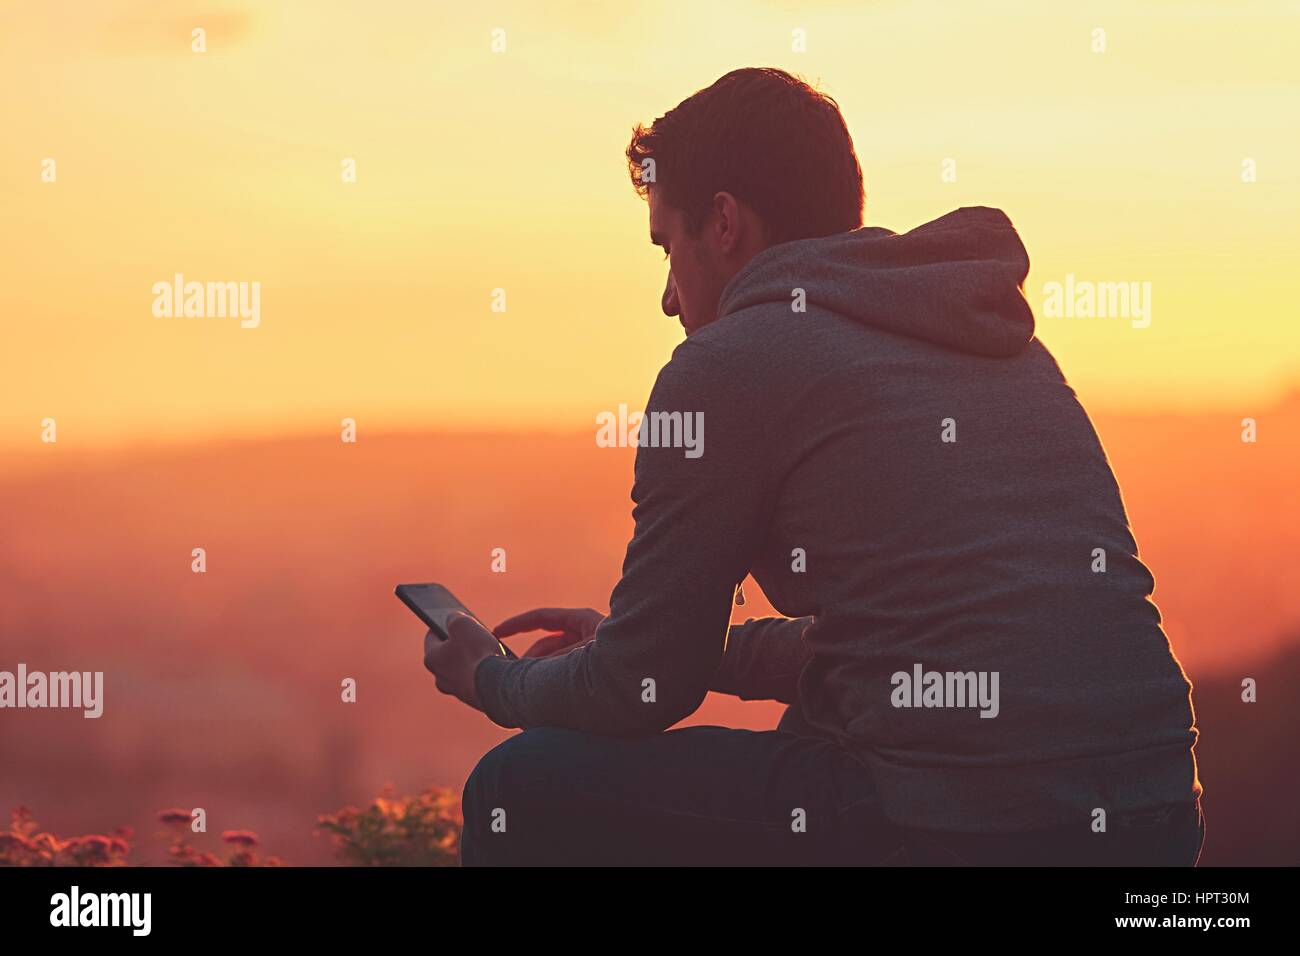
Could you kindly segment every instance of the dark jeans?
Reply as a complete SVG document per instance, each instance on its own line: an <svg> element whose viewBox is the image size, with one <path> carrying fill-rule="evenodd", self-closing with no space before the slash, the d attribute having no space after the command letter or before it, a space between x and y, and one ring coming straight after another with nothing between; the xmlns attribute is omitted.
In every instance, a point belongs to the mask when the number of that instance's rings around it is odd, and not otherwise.
<svg viewBox="0 0 1300 956"><path fill-rule="evenodd" d="M714 727L691 727L627 740L550 727L521 732L486 753L464 785L463 865L1130 865L1193 866L1199 857L1206 829L1199 800L1131 814L1109 814L1107 833L1092 833L1089 819L1065 829L1014 834L962 834L894 827L882 814L870 772L834 742L802 733L793 708L775 731L760 732Z"/></svg>

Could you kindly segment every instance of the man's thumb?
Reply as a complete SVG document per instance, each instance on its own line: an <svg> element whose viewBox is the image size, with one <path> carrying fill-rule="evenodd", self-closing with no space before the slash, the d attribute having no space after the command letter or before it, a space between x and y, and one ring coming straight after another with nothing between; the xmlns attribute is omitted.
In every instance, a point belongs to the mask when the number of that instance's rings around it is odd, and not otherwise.
<svg viewBox="0 0 1300 956"><path fill-rule="evenodd" d="M467 635L469 630L473 628L483 629L477 620L463 611L451 611L446 618L445 627L449 638L453 638L458 636L463 637Z"/></svg>

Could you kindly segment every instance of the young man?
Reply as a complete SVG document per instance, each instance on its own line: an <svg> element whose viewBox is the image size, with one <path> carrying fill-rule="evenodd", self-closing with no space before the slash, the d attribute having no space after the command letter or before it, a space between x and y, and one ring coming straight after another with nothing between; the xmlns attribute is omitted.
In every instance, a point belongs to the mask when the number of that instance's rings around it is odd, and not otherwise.
<svg viewBox="0 0 1300 956"><path fill-rule="evenodd" d="M592 610L537 609L501 624L495 635L551 630L521 661L500 657L496 638L466 617L454 622L450 641L426 640L426 662L439 686L505 726L525 729L484 756L464 788L465 864L662 864L901 863L1194 865L1204 837L1189 683L1163 632L1111 468L1087 416L1041 341L1022 291L1029 258L1010 220L995 208L962 208L904 234L862 226L863 175L836 103L779 69L735 70L636 133L626 153L635 186L648 198L651 236L671 261L662 307L687 333L658 377L645 412L670 440L685 422L697 425L696 452L668 440L640 443L634 474L635 530L607 618ZM694 711L709 690L790 704L778 730L761 733L715 727L667 730ZM728 627L738 584L751 572L783 617Z"/></svg>

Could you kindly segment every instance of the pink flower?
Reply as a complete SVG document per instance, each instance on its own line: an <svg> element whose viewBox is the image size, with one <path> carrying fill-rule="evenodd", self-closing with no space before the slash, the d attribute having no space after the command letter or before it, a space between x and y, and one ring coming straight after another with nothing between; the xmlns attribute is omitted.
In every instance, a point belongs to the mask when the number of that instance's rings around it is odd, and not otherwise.
<svg viewBox="0 0 1300 956"><path fill-rule="evenodd" d="M225 842L245 847L250 847L257 846L259 842L257 835L253 831L243 830L230 830L222 832L222 838Z"/></svg>

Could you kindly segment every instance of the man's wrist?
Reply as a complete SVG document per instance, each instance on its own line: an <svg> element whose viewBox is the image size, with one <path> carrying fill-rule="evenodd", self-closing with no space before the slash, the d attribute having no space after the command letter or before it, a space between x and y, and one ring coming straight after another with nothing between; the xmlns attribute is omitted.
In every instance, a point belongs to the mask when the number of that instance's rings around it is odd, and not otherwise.
<svg viewBox="0 0 1300 956"><path fill-rule="evenodd" d="M476 663L473 674L473 684L479 700L480 708L492 721L502 727L513 728L520 726L510 713L505 712L503 697L498 691L499 682L513 662L502 655L491 654Z"/></svg>

